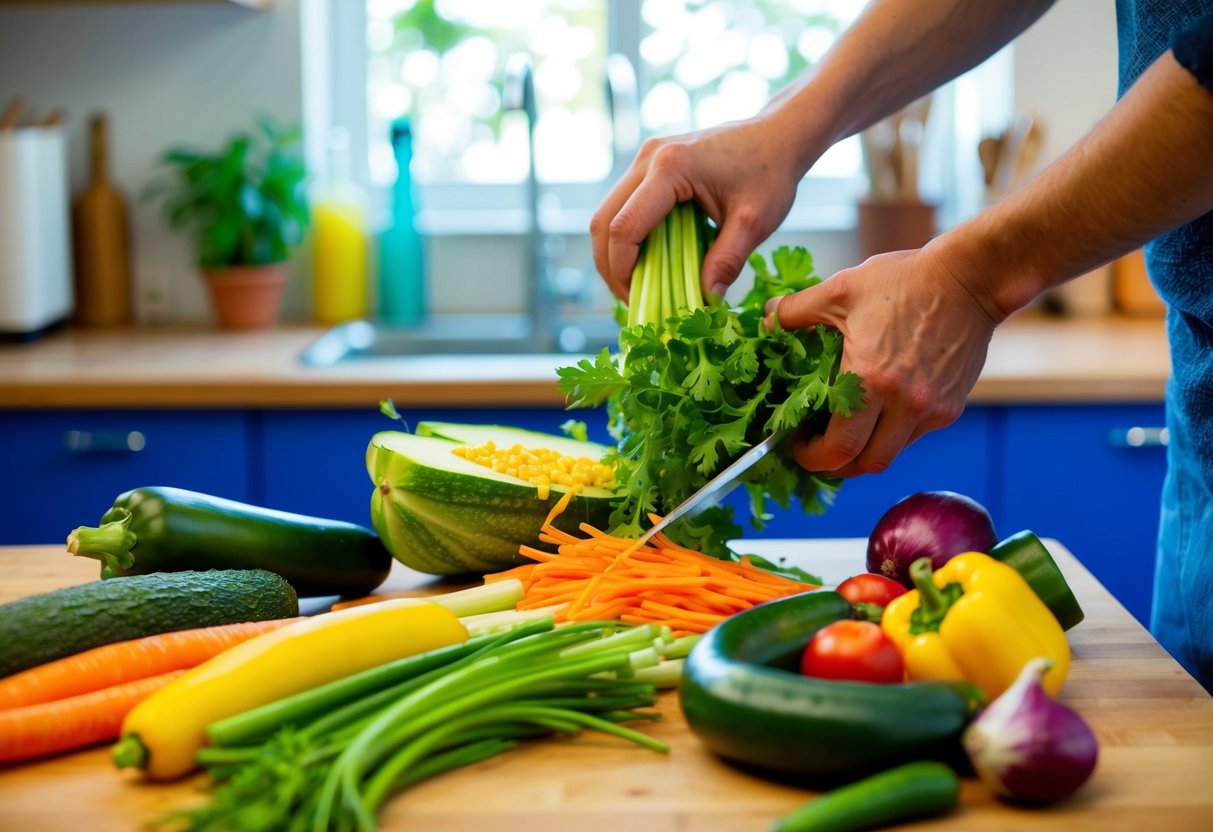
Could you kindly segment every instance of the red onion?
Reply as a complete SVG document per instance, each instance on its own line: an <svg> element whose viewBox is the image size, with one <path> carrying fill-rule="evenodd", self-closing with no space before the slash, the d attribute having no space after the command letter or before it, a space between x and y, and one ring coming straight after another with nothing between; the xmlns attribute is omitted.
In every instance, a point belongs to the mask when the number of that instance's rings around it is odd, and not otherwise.
<svg viewBox="0 0 1213 832"><path fill-rule="evenodd" d="M869 538L866 563L868 570L898 581L908 588L914 587L908 571L910 564L922 557L931 557L933 571L939 569L953 556L970 551L988 553L998 541L989 512L973 499L950 491L932 491L912 494L892 506L878 521Z"/></svg>
<svg viewBox="0 0 1213 832"><path fill-rule="evenodd" d="M1073 794L1092 774L1098 757L1098 743L1089 726L1069 707L1050 698L1041 687L1040 679L1052 663L1039 657L1027 663L1014 683L976 718L964 734L964 746L979 777L1000 795L1024 802L1045 803L1061 800Z"/></svg>

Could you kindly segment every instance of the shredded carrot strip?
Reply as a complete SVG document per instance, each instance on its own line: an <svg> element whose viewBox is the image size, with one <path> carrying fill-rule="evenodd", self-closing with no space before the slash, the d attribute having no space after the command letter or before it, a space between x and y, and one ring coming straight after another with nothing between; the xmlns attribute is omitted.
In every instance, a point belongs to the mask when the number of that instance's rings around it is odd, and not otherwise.
<svg viewBox="0 0 1213 832"><path fill-rule="evenodd" d="M555 552L524 545L518 551L532 562L493 577L514 577L523 583L524 597L516 606L520 610L556 606L556 621L617 620L626 623L654 623L666 626L678 633L700 633L729 616L763 602L817 588L767 572L743 558L738 562L721 561L677 544L659 532L643 543L614 536L584 522L577 525L581 536L555 527L554 523L576 494L576 487L565 493L552 509L538 535L539 542L557 547Z"/></svg>

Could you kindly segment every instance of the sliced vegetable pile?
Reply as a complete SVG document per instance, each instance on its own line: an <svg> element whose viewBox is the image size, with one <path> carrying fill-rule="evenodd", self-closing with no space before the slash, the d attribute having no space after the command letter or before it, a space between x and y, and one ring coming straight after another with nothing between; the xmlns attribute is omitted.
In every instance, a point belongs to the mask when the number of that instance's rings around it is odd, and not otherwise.
<svg viewBox="0 0 1213 832"><path fill-rule="evenodd" d="M515 578L522 581L525 597L517 605L519 610L552 607L556 621L618 620L630 624L657 623L685 633L702 633L736 613L769 600L814 589L818 586L781 577L751 564L747 556L731 563L679 546L659 532L644 547L631 540L610 535L582 522L579 528L584 538L557 528L554 523L576 494L570 490L554 508L540 531L539 540L557 547L556 554L523 545L520 553L537 562L485 577L487 582Z"/></svg>
<svg viewBox="0 0 1213 832"><path fill-rule="evenodd" d="M558 371L561 389L571 407L607 407L610 431L619 444L607 461L614 466L624 496L611 517L609 529L620 536L638 536L651 516L666 514L747 449L774 431L817 424L833 413L846 415L863 405L860 378L837 371L842 349L842 335L824 327L793 330L766 329L763 322L767 300L817 284L810 254L802 248L779 248L772 253L773 272L757 253L749 259L755 274L754 286L736 307L703 297L698 278L706 236L700 210L688 203L678 206L645 241L633 279L628 315L620 334L620 356L606 351ZM803 470L784 449L763 459L741 478L750 495L750 524L762 528L770 500L785 510L795 497L806 512L821 512L841 483ZM717 506L693 519L674 524L670 537L687 547L715 555L726 554L725 541L740 535L728 506Z"/></svg>

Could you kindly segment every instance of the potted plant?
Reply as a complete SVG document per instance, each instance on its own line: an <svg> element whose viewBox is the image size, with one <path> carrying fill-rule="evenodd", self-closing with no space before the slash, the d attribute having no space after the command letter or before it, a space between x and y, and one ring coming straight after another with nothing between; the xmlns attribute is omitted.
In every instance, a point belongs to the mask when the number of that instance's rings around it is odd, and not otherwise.
<svg viewBox="0 0 1213 832"><path fill-rule="evenodd" d="M211 154L175 147L166 152L161 161L168 169L166 179L152 185L147 195L164 199L165 216L171 228L187 230L191 234L196 261L209 286L214 308L221 325L230 328L264 327L276 323L287 276L286 263L303 240L309 220L300 132L296 129L284 130L263 118L256 133L236 133L219 153Z"/></svg>

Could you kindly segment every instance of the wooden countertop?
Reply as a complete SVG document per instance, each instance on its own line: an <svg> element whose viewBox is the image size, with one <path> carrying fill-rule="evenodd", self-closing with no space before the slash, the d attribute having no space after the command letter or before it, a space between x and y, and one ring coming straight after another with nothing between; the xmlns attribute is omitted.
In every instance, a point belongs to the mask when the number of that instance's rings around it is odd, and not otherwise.
<svg viewBox="0 0 1213 832"><path fill-rule="evenodd" d="M304 367L297 358L323 329L285 326L266 332L227 332L211 329L147 329L113 332L72 331L50 335L32 343L0 346L0 408L167 407L363 407L389 397L402 406L563 406L556 388L556 367L572 364L577 356L549 355L432 356L357 362L331 367ZM1161 401L1170 364L1162 318L1058 318L1026 313L997 330L984 371L970 396L973 403L1036 402Z"/></svg>
<svg viewBox="0 0 1213 832"><path fill-rule="evenodd" d="M1206 832L1213 827L1213 791L1208 786L1213 763L1213 701L1059 543L1047 541L1088 616L1068 634L1075 658L1062 697L1090 723L1102 747L1094 777L1071 800L1047 809L1015 808L999 801L976 779L964 780L960 808L946 818L914 827L981 831L1030 829L1071 832L1157 829L1169 832ZM488 828L590 832L670 832L757 832L811 797L811 792L744 774L709 754L690 733L678 710L675 693L665 693L658 705L665 719L643 729L671 744L667 757L588 733L574 740L540 740L478 765L446 774L393 798L380 818L385 831L415 829L476 832ZM0 770L0 830L129 832L165 812L199 800L194 781L150 786L113 769L103 747ZM0 602L95 578L96 563L68 557L60 547L0 547ZM768 556L782 554L835 582L862 568L864 541L771 541L751 547ZM426 579L398 565L388 584L392 589L423 584Z"/></svg>

